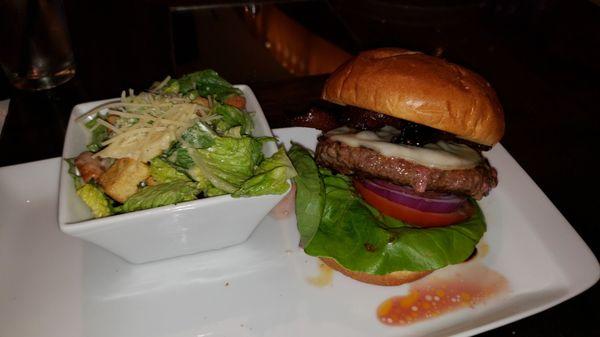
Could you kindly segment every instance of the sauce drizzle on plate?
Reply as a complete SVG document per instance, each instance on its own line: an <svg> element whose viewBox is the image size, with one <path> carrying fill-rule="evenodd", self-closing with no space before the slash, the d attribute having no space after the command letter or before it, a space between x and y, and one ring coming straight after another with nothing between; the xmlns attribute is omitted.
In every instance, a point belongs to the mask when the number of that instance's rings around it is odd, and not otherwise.
<svg viewBox="0 0 600 337"><path fill-rule="evenodd" d="M377 317L383 324L399 326L406 325L427 319L439 316L446 313L464 308L472 308L494 297L508 289L508 282L505 277L493 270L481 264L474 264L468 263L455 268L447 275L438 276L434 275L412 284L407 295L391 297L380 304L377 310Z"/></svg>
<svg viewBox="0 0 600 337"><path fill-rule="evenodd" d="M333 270L325 264L323 263L319 263L319 271L318 275L311 277L307 279L309 283L315 286L320 287L324 287L330 285L331 285L333 278Z"/></svg>

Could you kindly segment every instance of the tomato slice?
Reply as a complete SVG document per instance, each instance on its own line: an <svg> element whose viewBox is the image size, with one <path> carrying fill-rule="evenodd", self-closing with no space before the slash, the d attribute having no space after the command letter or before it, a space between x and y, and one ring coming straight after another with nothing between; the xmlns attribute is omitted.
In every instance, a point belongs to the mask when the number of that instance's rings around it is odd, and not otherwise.
<svg viewBox="0 0 600 337"><path fill-rule="evenodd" d="M377 209L382 213L410 224L421 227L436 227L445 226L457 223L467 219L473 215L474 209L470 202L465 202L464 206L453 212L449 213L439 213L425 212L394 202L368 189L359 181L355 179L354 186L366 202Z"/></svg>

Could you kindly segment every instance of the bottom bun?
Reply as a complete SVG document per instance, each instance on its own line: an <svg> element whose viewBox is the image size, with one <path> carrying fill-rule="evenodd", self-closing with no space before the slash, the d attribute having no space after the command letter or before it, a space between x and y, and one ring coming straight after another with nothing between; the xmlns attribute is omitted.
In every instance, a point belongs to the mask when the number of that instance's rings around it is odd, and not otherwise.
<svg viewBox="0 0 600 337"><path fill-rule="evenodd" d="M376 275L363 272L358 272L349 270L339 264L338 262L331 258L320 257L321 260L328 266L333 269L338 271L347 276L361 282L384 286L395 286L415 281L426 276L433 271L398 271L382 275Z"/></svg>

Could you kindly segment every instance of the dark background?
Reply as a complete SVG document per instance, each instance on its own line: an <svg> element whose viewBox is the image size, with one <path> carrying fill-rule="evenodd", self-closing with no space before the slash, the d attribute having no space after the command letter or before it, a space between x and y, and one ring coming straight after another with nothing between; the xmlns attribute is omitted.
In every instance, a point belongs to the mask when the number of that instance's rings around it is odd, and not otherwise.
<svg viewBox="0 0 600 337"><path fill-rule="evenodd" d="M248 3L236 1L193 1L125 0L91 1L63 0L77 66L77 76L65 85L44 92L30 92L11 89L4 76L0 77L0 99L11 97L8 119L0 137L0 165L9 165L61 155L63 137L71 108L75 103L118 96L124 88L144 88L168 75L178 75L197 69L212 67L233 83L248 83L253 87L273 127L288 126L290 117L305 112L318 97L324 77L322 70L306 71L291 68L281 56L264 46L268 38L252 15L274 9L306 29L306 33L321 37L348 54L375 47L392 46L412 49L439 56L472 69L484 76L496 90L504 107L507 127L502 143L549 197L598 256L598 245L596 208L599 201L597 171L600 84L600 7L591 1L528 0L432 1L263 1ZM596 285L591 290L552 309L484 334L488 336L599 336L599 291Z"/></svg>

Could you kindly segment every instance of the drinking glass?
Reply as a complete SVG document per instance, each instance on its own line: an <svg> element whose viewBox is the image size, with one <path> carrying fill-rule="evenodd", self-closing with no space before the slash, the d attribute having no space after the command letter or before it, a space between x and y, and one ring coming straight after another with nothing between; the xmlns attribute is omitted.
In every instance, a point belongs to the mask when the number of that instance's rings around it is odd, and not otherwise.
<svg viewBox="0 0 600 337"><path fill-rule="evenodd" d="M20 89L37 90L52 88L69 80L75 75L75 65L65 18L62 0L3 0L0 6L0 38L0 62L11 84Z"/></svg>

